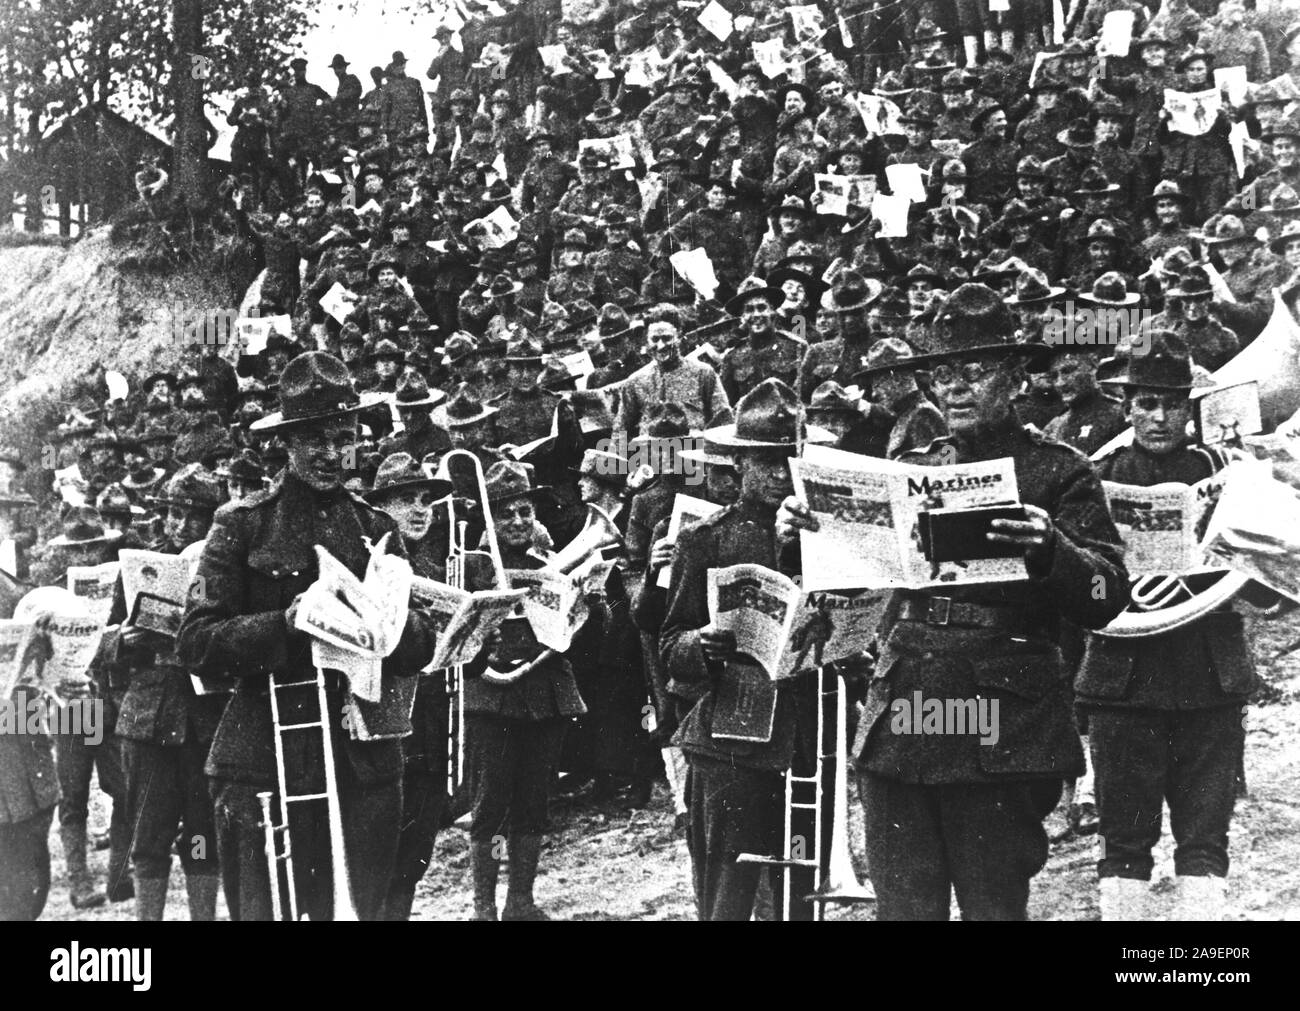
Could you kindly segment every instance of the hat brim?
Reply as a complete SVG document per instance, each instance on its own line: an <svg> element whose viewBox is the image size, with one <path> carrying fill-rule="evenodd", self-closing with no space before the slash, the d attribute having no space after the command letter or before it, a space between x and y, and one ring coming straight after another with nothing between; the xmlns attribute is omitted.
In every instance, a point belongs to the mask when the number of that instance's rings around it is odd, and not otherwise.
<svg viewBox="0 0 1300 1011"><path fill-rule="evenodd" d="M372 504L383 500L393 493L414 488L427 488L433 491L436 499L441 499L451 494L453 490L452 482L439 478L427 477L395 482L378 489L374 489L363 494L362 498Z"/></svg>
<svg viewBox="0 0 1300 1011"><path fill-rule="evenodd" d="M85 547L102 545L120 539L123 535L121 531L107 530L101 535L83 540L73 540L62 534L53 537L46 543L51 547Z"/></svg>
<svg viewBox="0 0 1300 1011"><path fill-rule="evenodd" d="M277 411L248 425L249 431L265 432L286 430L309 426L350 416L361 413L374 407L373 403L358 403L298 418L285 418L282 411Z"/></svg>
<svg viewBox="0 0 1300 1011"><path fill-rule="evenodd" d="M771 441L747 439L736 434L736 423L705 430L702 434L704 439L721 447L740 450L749 449L791 449L796 447L796 441ZM805 425L804 444L832 444L838 439L832 432L814 425Z"/></svg>
<svg viewBox="0 0 1300 1011"><path fill-rule="evenodd" d="M489 493L488 498L489 510L492 506L524 498L535 500L539 497L549 497L552 493L552 488L546 484L523 490L512 492L502 495L494 496Z"/></svg>
<svg viewBox="0 0 1300 1011"><path fill-rule="evenodd" d="M1081 293L1076 296L1077 301L1084 304L1112 308L1127 307L1138 303L1142 299L1139 293L1127 292L1123 299L1118 301L1102 299L1087 293Z"/></svg>
<svg viewBox="0 0 1300 1011"><path fill-rule="evenodd" d="M745 303L756 298L764 298L775 312L785 301L785 293L779 288L768 285L760 288L754 288L737 294L726 302L724 308L727 313L734 317L738 317L742 314Z"/></svg>
<svg viewBox="0 0 1300 1011"><path fill-rule="evenodd" d="M1252 233L1243 231L1240 235L1224 237L1206 237L1202 240L1204 244L1210 246L1227 245L1236 243L1245 244L1260 244L1258 237Z"/></svg>
<svg viewBox="0 0 1300 1011"><path fill-rule="evenodd" d="M406 401L394 400L393 405L399 411L424 407L429 407L437 405L446 399L446 393L442 391L431 391L427 396L418 400Z"/></svg>
<svg viewBox="0 0 1300 1011"><path fill-rule="evenodd" d="M479 413L471 417L459 418L453 418L445 414L445 406L442 414L436 419L449 428L460 428L469 427L496 416L499 412L499 408L484 405Z"/></svg>
<svg viewBox="0 0 1300 1011"><path fill-rule="evenodd" d="M889 367L894 370L927 370L937 364L959 358L988 356L1023 357L1031 364L1046 360L1053 351L1049 345L1022 343L984 345L922 354L895 362Z"/></svg>
<svg viewBox="0 0 1300 1011"><path fill-rule="evenodd" d="M1293 233L1281 235L1269 241L1269 249L1274 253L1280 255L1287 244L1300 239L1300 232L1293 232Z"/></svg>

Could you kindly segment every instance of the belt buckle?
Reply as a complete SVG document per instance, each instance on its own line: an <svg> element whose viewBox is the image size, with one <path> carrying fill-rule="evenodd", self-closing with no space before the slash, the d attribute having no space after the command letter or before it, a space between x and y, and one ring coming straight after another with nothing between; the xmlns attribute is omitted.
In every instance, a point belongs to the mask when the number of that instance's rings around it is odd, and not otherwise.
<svg viewBox="0 0 1300 1011"><path fill-rule="evenodd" d="M929 597L927 601L927 610L926 619L927 623L938 626L947 626L950 622L951 616L952 598L944 597Z"/></svg>

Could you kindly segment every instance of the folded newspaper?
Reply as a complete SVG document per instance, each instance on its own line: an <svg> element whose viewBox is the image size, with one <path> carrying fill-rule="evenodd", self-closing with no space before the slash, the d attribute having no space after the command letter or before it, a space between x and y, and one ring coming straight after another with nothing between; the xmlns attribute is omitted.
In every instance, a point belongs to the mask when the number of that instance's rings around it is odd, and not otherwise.
<svg viewBox="0 0 1300 1011"><path fill-rule="evenodd" d="M1103 482L1112 517L1124 543L1126 564L1130 572L1149 574L1182 574L1205 569L1202 544L1209 521L1230 472L1230 467L1192 485L1172 482L1149 486L1136 486L1107 481Z"/></svg>
<svg viewBox="0 0 1300 1011"><path fill-rule="evenodd" d="M564 573L550 568L528 569L507 569L506 574L512 587L527 591L522 603L522 609L538 642L559 652L568 651L574 637L586 622L589 612L586 598L588 594L601 592L614 564L613 559L604 559L597 552L571 573Z"/></svg>
<svg viewBox="0 0 1300 1011"><path fill-rule="evenodd" d="M972 557L939 561L927 560L922 540L923 512L1020 503L1014 461L1009 458L939 466L917 466L810 445L803 458L790 461L794 487L820 523L818 532L800 532L804 589L815 590L899 587L918 588L1022 580L1027 578L1022 557L997 557L992 545L987 552L972 549Z"/></svg>
<svg viewBox="0 0 1300 1011"><path fill-rule="evenodd" d="M866 651L874 636L888 596L884 591L863 591L847 594L804 590L792 579L763 566L745 564L708 570L708 599L711 622L715 629L733 631L738 652L752 658L774 681Z"/></svg>
<svg viewBox="0 0 1300 1011"><path fill-rule="evenodd" d="M436 622L437 642L434 657L424 670L430 671L469 663L477 656L489 636L517 607L527 594L526 590L491 590L470 592L427 578L415 576L412 581L413 600Z"/></svg>
<svg viewBox="0 0 1300 1011"><path fill-rule="evenodd" d="M189 556L138 549L121 549L119 556L128 619L136 626L174 637L180 625L188 598L195 565Z"/></svg>
<svg viewBox="0 0 1300 1011"><path fill-rule="evenodd" d="M1233 464L1222 472L1227 478L1206 531L1204 546L1208 560L1225 565L1258 581L1293 600L1300 602L1300 491L1274 477L1267 462L1244 461Z"/></svg>
<svg viewBox="0 0 1300 1011"><path fill-rule="evenodd" d="M390 533L386 533L371 549L365 579L360 580L325 548L317 544L318 578L304 593L296 614L295 627L313 637L313 661L318 667L342 671L348 678L352 693L368 702L380 701L382 660L395 650L405 627L413 578L408 560L385 552Z"/></svg>
<svg viewBox="0 0 1300 1011"><path fill-rule="evenodd" d="M673 508L666 535L669 540L675 543L683 526L693 524L714 514L723 507L717 504L678 492L674 500ZM672 568L671 562L659 571L656 585L666 590L670 585Z"/></svg>
<svg viewBox="0 0 1300 1011"><path fill-rule="evenodd" d="M67 588L74 595L86 601L87 607L91 614L103 624L107 623L112 603L114 591L121 567L120 561L112 561L92 566L69 566L67 570Z"/></svg>

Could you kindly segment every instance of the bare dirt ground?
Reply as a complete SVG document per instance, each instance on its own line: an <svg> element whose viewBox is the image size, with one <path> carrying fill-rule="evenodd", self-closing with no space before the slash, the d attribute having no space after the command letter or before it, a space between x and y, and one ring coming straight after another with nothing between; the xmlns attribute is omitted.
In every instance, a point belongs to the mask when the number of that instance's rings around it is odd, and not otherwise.
<svg viewBox="0 0 1300 1011"><path fill-rule="evenodd" d="M1249 712L1246 763L1249 796L1238 801L1231 836L1230 908L1234 919L1300 919L1300 703L1300 652L1273 663L1268 659L1284 645L1300 638L1300 616L1273 622L1249 619L1256 657L1268 686ZM536 887L538 901L554 918L565 920L694 920L689 858L684 840L674 836L672 807L666 786L658 786L651 807L637 813L572 801L557 802L553 809L554 833L548 838ZM1033 882L1029 914L1036 920L1098 919L1095 873L1096 835L1054 844L1047 867ZM450 828L440 835L433 865L417 891L414 920L466 920L471 907L467 836L461 828ZM122 919L134 916L131 902L80 912L70 908L56 830L52 837L54 883L43 919ZM1153 914L1167 915L1173 902L1172 844L1166 832L1159 847L1153 884ZM166 918L186 919L183 879L176 866ZM860 822L856 801L852 801L851 848L861 870ZM829 919L872 919L870 906L832 909ZM103 878L108 855L103 851L92 854L92 868ZM92 820L105 825L107 813L100 804Z"/></svg>

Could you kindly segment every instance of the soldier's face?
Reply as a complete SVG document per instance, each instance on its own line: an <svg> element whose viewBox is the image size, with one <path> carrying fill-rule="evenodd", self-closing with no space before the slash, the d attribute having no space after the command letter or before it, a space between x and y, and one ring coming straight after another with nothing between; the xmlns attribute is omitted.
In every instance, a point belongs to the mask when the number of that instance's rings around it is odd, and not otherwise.
<svg viewBox="0 0 1300 1011"><path fill-rule="evenodd" d="M742 495L746 499L775 509L793 490L789 467L790 451L781 450L757 450L742 453L739 461Z"/></svg>
<svg viewBox="0 0 1300 1011"><path fill-rule="evenodd" d="M1181 300L1183 317L1190 322L1199 322L1209 317L1209 299L1199 298L1185 298Z"/></svg>
<svg viewBox="0 0 1300 1011"><path fill-rule="evenodd" d="M375 369L376 375L385 380L394 378L398 372L398 362L394 359L386 357L375 360Z"/></svg>
<svg viewBox="0 0 1300 1011"><path fill-rule="evenodd" d="M1164 67L1167 57L1167 50L1165 47L1156 45L1149 45L1141 52L1141 57L1145 65L1150 68L1155 69Z"/></svg>
<svg viewBox="0 0 1300 1011"><path fill-rule="evenodd" d="M1176 200L1162 197L1155 202L1155 209L1156 217L1163 225L1172 225L1177 223L1181 215L1181 206Z"/></svg>
<svg viewBox="0 0 1300 1011"><path fill-rule="evenodd" d="M1010 402L1021 380L1022 370L992 358L976 358L963 361L941 363L932 370L932 386L953 435L973 434L998 424L1010 415Z"/></svg>
<svg viewBox="0 0 1300 1011"><path fill-rule="evenodd" d="M411 489L388 496L380 506L396 523L403 538L408 541L419 541L427 535L432 523L435 499L432 491L425 489Z"/></svg>
<svg viewBox="0 0 1300 1011"><path fill-rule="evenodd" d="M1183 392L1136 387L1127 393L1124 406L1125 418L1133 426L1135 442L1149 452L1159 455L1174 451L1186 441L1186 430L1191 417L1191 405L1189 397Z"/></svg>
<svg viewBox="0 0 1300 1011"><path fill-rule="evenodd" d="M156 380L148 390L148 402L154 404L168 404L171 400L171 390L169 385L164 380Z"/></svg>
<svg viewBox="0 0 1300 1011"><path fill-rule="evenodd" d="M1096 125L1096 140L1100 143L1108 142L1117 139L1119 136L1122 125L1120 121L1110 118L1104 118L1099 119Z"/></svg>
<svg viewBox="0 0 1300 1011"><path fill-rule="evenodd" d="M1282 254L1287 266L1293 269L1300 268L1300 239L1294 239L1287 242L1282 248Z"/></svg>
<svg viewBox="0 0 1300 1011"><path fill-rule="evenodd" d="M396 286L398 277L397 272L390 267L382 267L377 274L377 279L378 283L381 288L390 289Z"/></svg>
<svg viewBox="0 0 1300 1011"><path fill-rule="evenodd" d="M470 425L458 426L448 428L449 440L453 448L472 450L496 444L494 421L490 418Z"/></svg>
<svg viewBox="0 0 1300 1011"><path fill-rule="evenodd" d="M205 509L196 509L172 504L168 509L164 524L164 536L175 550L179 550L206 537L212 518L212 512Z"/></svg>
<svg viewBox="0 0 1300 1011"><path fill-rule="evenodd" d="M583 261L583 253L581 249L575 248L566 248L560 252L560 266L565 269L574 270L580 267Z"/></svg>
<svg viewBox="0 0 1300 1011"><path fill-rule="evenodd" d="M508 364L507 381L513 389L522 392L530 391L536 387L539 379L538 366L536 362L515 361Z"/></svg>
<svg viewBox="0 0 1300 1011"><path fill-rule="evenodd" d="M784 281L781 286L785 299L785 305L796 308L806 305L806 294L803 284L797 280L792 278Z"/></svg>
<svg viewBox="0 0 1300 1011"><path fill-rule="evenodd" d="M752 334L761 334L770 331L773 325L773 311L772 307L766 298L752 298L745 302L742 309L741 324L745 331Z"/></svg>
<svg viewBox="0 0 1300 1011"><path fill-rule="evenodd" d="M394 225L391 231L393 244L402 245L409 243L411 237L409 228L405 225Z"/></svg>
<svg viewBox="0 0 1300 1011"><path fill-rule="evenodd" d="M503 546L517 551L529 549L533 544L535 525L535 510L532 502L527 499L517 499L493 507L492 512L497 534Z"/></svg>
<svg viewBox="0 0 1300 1011"><path fill-rule="evenodd" d="M290 471L300 480L317 491L330 491L340 486L344 475L344 464L358 440L357 422L353 417L288 431L286 438Z"/></svg>
<svg viewBox="0 0 1300 1011"><path fill-rule="evenodd" d="M706 465L705 477L707 498L711 503L729 505L735 502L740 497L741 486L739 473L734 467L715 464Z"/></svg>
<svg viewBox="0 0 1300 1011"><path fill-rule="evenodd" d="M806 108L806 103L802 95L794 91L789 91L786 96L784 106L784 111L788 114L795 114L802 113Z"/></svg>
<svg viewBox="0 0 1300 1011"><path fill-rule="evenodd" d="M706 197L709 209L715 211L720 211L724 209L726 205L728 196L725 190L720 187L715 186L708 190Z"/></svg>
<svg viewBox="0 0 1300 1011"><path fill-rule="evenodd" d="M1028 199L1039 199L1045 191L1045 180L1035 176L1019 176L1017 180L1018 189L1022 196Z"/></svg>
<svg viewBox="0 0 1300 1011"><path fill-rule="evenodd" d="M910 122L903 125L909 146L915 147L923 145L929 142L930 138L930 128L918 123Z"/></svg>
<svg viewBox="0 0 1300 1011"><path fill-rule="evenodd" d="M659 321L650 324L647 331L647 339L650 350L656 362L662 366L670 366L675 364L680 354L680 335L676 327L671 322Z"/></svg>
<svg viewBox="0 0 1300 1011"><path fill-rule="evenodd" d="M204 391L202 386L198 385L187 385L181 389L181 402L183 406L191 406L193 407L202 406L204 399Z"/></svg>
<svg viewBox="0 0 1300 1011"><path fill-rule="evenodd" d="M101 513L102 520L106 531L116 531L121 533L125 533L130 529L131 523L131 517L129 513L124 514L118 513Z"/></svg>
<svg viewBox="0 0 1300 1011"><path fill-rule="evenodd" d="M1095 368L1089 355L1060 355L1055 358L1046 372L1046 376L1067 405L1071 405L1097 389L1095 377Z"/></svg>
<svg viewBox="0 0 1300 1011"><path fill-rule="evenodd" d="M166 460L169 452L169 440L154 439L146 443L146 450L152 463L157 464Z"/></svg>
<svg viewBox="0 0 1300 1011"><path fill-rule="evenodd" d="M1297 154L1300 149L1295 138L1291 137L1278 137L1273 140L1272 149L1275 162L1279 168L1286 169L1294 167L1297 161Z"/></svg>
<svg viewBox="0 0 1300 1011"><path fill-rule="evenodd" d="M1058 93L1055 91L1040 91L1035 94L1035 100L1038 110L1044 112L1051 111L1056 107L1058 100Z"/></svg>
<svg viewBox="0 0 1300 1011"><path fill-rule="evenodd" d="M311 192L306 195L305 205L308 212L314 215L320 213L324 208L325 203L322 195L317 192Z"/></svg>
<svg viewBox="0 0 1300 1011"><path fill-rule="evenodd" d="M1109 241L1094 241L1088 245L1088 252L1091 263L1095 268L1109 265L1112 258L1111 245Z"/></svg>

